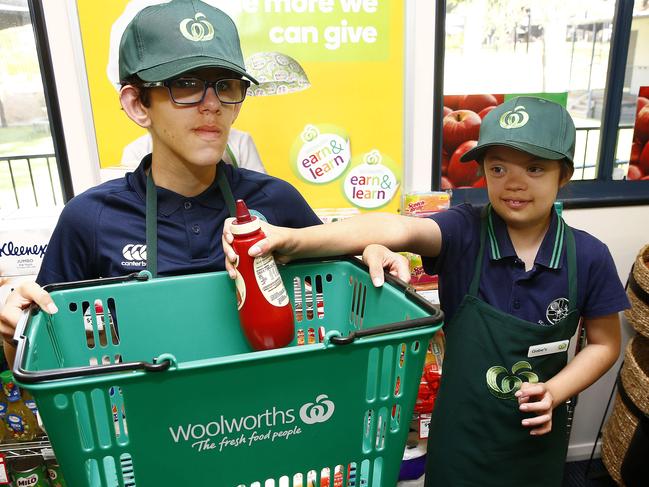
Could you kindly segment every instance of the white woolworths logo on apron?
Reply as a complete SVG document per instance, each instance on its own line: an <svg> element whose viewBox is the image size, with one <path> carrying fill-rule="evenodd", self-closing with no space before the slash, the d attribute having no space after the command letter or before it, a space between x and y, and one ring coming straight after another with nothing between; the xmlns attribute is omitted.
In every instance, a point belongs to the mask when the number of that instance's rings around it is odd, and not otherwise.
<svg viewBox="0 0 649 487"><path fill-rule="evenodd" d="M279 442L301 434L304 427L327 422L333 415L335 411L335 405L326 394L319 394L313 402L304 403L297 411L295 408L279 409L274 406L261 412L234 418L221 415L206 423L189 423L169 427L168 429L174 443L187 443L198 452L206 452L210 451L219 452L227 448L236 448L242 446L252 446L260 442Z"/></svg>
<svg viewBox="0 0 649 487"><path fill-rule="evenodd" d="M525 110L525 106L518 106L513 109L502 114L499 120L500 126L504 129L513 129L522 127L527 124L529 118L529 114Z"/></svg>
<svg viewBox="0 0 649 487"><path fill-rule="evenodd" d="M211 23L207 20L205 15L199 12L197 12L194 19L188 18L182 20L179 27L182 35L188 40L196 42L203 42L211 40L214 38L214 28Z"/></svg>

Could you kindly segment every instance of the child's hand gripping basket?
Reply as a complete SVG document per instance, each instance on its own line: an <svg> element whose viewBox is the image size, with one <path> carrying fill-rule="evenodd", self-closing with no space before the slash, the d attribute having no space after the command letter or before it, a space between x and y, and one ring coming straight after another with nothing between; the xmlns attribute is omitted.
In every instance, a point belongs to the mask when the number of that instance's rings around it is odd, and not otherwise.
<svg viewBox="0 0 649 487"><path fill-rule="evenodd" d="M19 324L15 378L34 395L67 483L73 487L204 485L223 487L252 486L395 486L429 339L442 323L442 313L389 276L383 288L374 288L365 267L351 260L286 265L280 270L295 309L296 339L291 347L252 353L239 328L233 281L224 272L150 280L143 276L52 286L49 290L60 311L52 316L34 311Z"/></svg>

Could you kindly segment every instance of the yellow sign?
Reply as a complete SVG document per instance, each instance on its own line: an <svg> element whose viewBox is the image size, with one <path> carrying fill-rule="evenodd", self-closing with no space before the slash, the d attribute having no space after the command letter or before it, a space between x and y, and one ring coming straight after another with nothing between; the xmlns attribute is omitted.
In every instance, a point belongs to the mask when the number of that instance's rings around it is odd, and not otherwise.
<svg viewBox="0 0 649 487"><path fill-rule="evenodd" d="M390 0L215 0L206 2L222 9L233 18L238 27L248 71L254 76L258 59L277 52L290 56L306 74L308 82L299 84L302 91L291 92L290 85L281 79L283 71L275 72L277 87L260 87L256 94L283 93L272 96L248 96L234 127L251 135L269 174L287 180L301 192L313 208L355 208L365 210L397 211L399 205L400 185L403 171L404 1ZM157 3L149 0L98 2L94 0L77 0L78 10L99 156L102 167L119 165L125 146L147 133L129 120L120 108L117 91L117 52L110 56L112 28L116 40L126 24L142 6ZM390 162L389 174L376 174L371 179L352 161L361 161L370 153ZM318 133L319 145L303 138L314 128ZM377 185L359 190L359 181L382 181ZM209 37L209 29L205 28L201 35ZM372 201L373 195L384 199ZM112 50L118 49L114 39ZM380 165L370 169L378 172Z"/></svg>

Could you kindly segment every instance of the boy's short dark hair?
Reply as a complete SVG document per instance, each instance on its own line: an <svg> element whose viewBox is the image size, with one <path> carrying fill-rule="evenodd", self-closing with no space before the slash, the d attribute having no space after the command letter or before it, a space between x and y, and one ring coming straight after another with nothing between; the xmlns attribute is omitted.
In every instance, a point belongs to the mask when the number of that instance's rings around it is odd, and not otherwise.
<svg viewBox="0 0 649 487"><path fill-rule="evenodd" d="M133 86L137 89L139 98L143 106L150 107L151 101L149 88L142 87L144 81L140 79L137 75L131 75L121 82L122 87L129 85Z"/></svg>

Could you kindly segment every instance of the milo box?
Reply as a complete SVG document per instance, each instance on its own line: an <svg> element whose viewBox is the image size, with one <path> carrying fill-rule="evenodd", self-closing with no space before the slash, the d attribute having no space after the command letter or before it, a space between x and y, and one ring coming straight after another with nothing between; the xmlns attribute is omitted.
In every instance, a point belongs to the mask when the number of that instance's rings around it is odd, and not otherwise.
<svg viewBox="0 0 649 487"><path fill-rule="evenodd" d="M51 487L68 487L63 477L60 467L57 463L53 462L48 462L47 467L47 473Z"/></svg>
<svg viewBox="0 0 649 487"><path fill-rule="evenodd" d="M15 487L49 487L50 484L45 473L44 466L40 464L27 469L21 468L20 469L16 468L13 469L13 478Z"/></svg>

